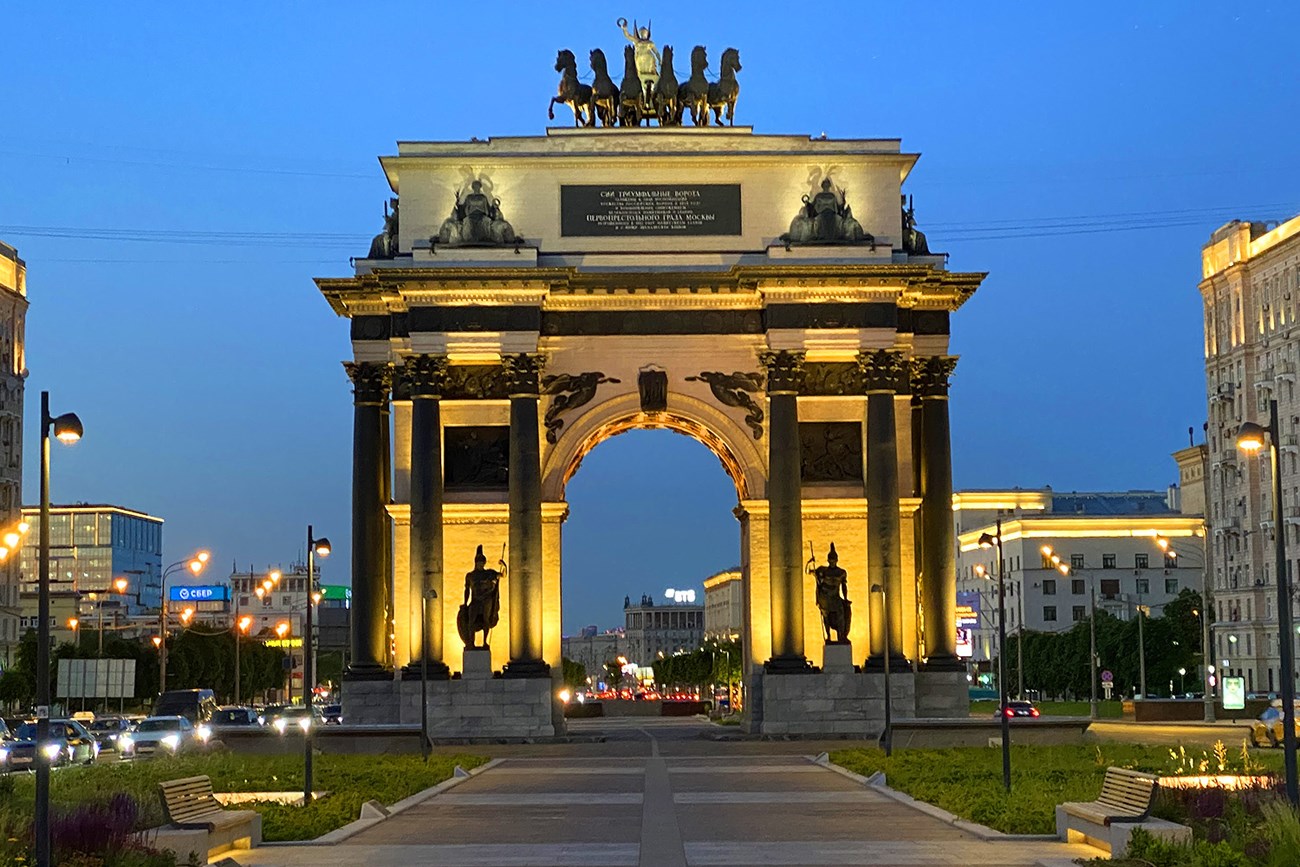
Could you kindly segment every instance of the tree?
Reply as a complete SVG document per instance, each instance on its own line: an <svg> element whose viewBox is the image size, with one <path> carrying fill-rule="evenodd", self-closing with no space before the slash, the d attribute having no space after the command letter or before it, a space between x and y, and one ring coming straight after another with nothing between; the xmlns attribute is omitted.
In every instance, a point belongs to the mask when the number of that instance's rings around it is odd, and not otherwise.
<svg viewBox="0 0 1300 867"><path fill-rule="evenodd" d="M573 689L584 689L587 685L587 674L585 665L563 656L562 661L562 677L564 684Z"/></svg>

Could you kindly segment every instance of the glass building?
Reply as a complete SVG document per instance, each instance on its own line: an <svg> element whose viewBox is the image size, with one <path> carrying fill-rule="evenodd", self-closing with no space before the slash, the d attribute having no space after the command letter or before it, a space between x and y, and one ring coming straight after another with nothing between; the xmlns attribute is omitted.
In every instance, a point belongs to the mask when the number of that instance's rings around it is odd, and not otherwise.
<svg viewBox="0 0 1300 867"><path fill-rule="evenodd" d="M51 505L50 526L50 574L52 591L105 594L128 613L137 614L150 609L157 610L161 604L162 530L163 519L123 507L99 504ZM20 562L21 584L24 593L37 591L39 543L39 508L24 506L22 512L31 529L24 539ZM128 583L124 593L119 594L113 587L115 578L125 578Z"/></svg>

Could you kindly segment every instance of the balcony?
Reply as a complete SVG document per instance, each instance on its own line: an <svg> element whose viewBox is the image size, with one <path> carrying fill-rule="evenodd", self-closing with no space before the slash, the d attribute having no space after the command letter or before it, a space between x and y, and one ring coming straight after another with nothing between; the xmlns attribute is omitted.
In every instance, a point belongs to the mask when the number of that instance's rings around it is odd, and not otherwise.
<svg viewBox="0 0 1300 867"><path fill-rule="evenodd" d="M1286 434L1281 437L1282 442L1280 447L1283 452L1291 451L1296 452L1300 452L1300 437L1295 434Z"/></svg>
<svg viewBox="0 0 1300 867"><path fill-rule="evenodd" d="M1231 402L1233 400L1235 392L1235 387L1233 383L1220 383L1209 395L1211 401L1220 400Z"/></svg>
<svg viewBox="0 0 1300 867"><path fill-rule="evenodd" d="M1300 525L1300 506L1286 506L1284 509L1284 520L1287 525Z"/></svg>
<svg viewBox="0 0 1300 867"><path fill-rule="evenodd" d="M1268 368L1259 372L1259 378L1255 381L1254 385L1257 391L1268 390L1272 390L1274 383L1274 368Z"/></svg>
<svg viewBox="0 0 1300 867"><path fill-rule="evenodd" d="M1295 362L1281 362L1273 368L1273 376L1278 381L1282 381L1295 382L1297 373Z"/></svg>

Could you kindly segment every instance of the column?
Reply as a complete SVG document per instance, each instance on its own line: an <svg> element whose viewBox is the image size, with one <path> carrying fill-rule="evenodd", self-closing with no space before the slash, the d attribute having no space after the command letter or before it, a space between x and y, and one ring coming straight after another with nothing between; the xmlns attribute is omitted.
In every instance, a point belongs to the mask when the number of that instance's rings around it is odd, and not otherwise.
<svg viewBox="0 0 1300 867"><path fill-rule="evenodd" d="M380 429L381 433L380 459L381 497L381 549L383 558L382 571L384 578L384 636L383 657L384 665L390 669L394 666L393 649L394 618L396 609L393 541L394 543L393 521L387 507L392 503L392 430L391 402L386 400L381 407ZM395 370L390 367L392 379L391 392L393 396L405 391L405 385L401 380L401 368ZM403 393L402 400L408 396Z"/></svg>
<svg viewBox="0 0 1300 867"><path fill-rule="evenodd" d="M510 402L510 427L508 471L509 532L507 581L510 606L510 659L503 672L506 676L521 677L549 676L549 667L544 660L543 639L543 595L540 439L538 416L539 376L543 358L536 354L518 354L504 357Z"/></svg>
<svg viewBox="0 0 1300 867"><path fill-rule="evenodd" d="M443 507L444 497L440 397L446 381L447 359L443 356L418 355L406 359L403 372L411 391L410 540L409 545L410 577L407 602L411 662L403 673L405 677L421 677L425 670L430 678L447 679L450 671L443 657L443 610L444 598Z"/></svg>
<svg viewBox="0 0 1300 867"><path fill-rule="evenodd" d="M868 503L867 529L868 587L884 587L887 604L874 591L871 597L870 648L869 665L884 666L884 618L888 617L889 659L893 666L906 667L903 645L903 591L901 562L900 514L896 424L894 410L895 397L905 379L905 364L903 354L892 349L859 353L857 360L867 396L866 423L866 468L865 493Z"/></svg>
<svg viewBox="0 0 1300 867"><path fill-rule="evenodd" d="M384 557L383 553L385 513L382 450L386 439L382 428L391 382L391 366L385 362L344 363L353 385L354 401L354 430L352 516L352 564L351 659L347 675L354 678L387 677L385 670L387 630L384 621L386 576L383 571Z"/></svg>
<svg viewBox="0 0 1300 867"><path fill-rule="evenodd" d="M769 538L770 610L772 637L772 656L764 665L768 672L781 673L811 670L804 653L803 612L804 563L801 522L802 518L800 448L797 406L797 395L802 382L804 356L803 352L764 352L760 358L767 370L767 391L769 402L769 476L767 490L769 505Z"/></svg>
<svg viewBox="0 0 1300 867"><path fill-rule="evenodd" d="M950 670L963 668L956 654L955 612L956 592L955 534L952 507L953 490L948 395L949 380L958 359L952 356L934 356L913 359L911 372L912 386L921 399L921 448L919 458L921 469L921 520L923 536L922 563L922 605L925 621L926 668L933 670Z"/></svg>

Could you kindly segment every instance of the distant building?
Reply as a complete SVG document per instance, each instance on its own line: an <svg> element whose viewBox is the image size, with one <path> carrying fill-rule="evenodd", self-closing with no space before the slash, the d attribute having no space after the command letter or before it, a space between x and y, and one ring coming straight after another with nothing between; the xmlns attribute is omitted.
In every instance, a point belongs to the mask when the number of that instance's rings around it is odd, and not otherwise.
<svg viewBox="0 0 1300 867"><path fill-rule="evenodd" d="M285 569L273 569L232 572L230 578L231 595L233 600L232 613L237 616L251 615L253 621L247 634L261 640L267 645L284 649L290 658L292 667L290 680L293 695L300 698L303 673L303 634L308 596L306 564L295 564ZM328 633L333 643L338 641L338 614L331 614ZM273 580L271 589L259 597L256 591L278 572L279 581ZM279 636L275 628L281 624L289 625L284 637ZM348 605L351 593L346 593L343 604ZM320 585L320 575L318 570L314 578ZM317 625L316 634L321 635L321 626ZM322 605L325 590L322 584ZM331 600L332 606L337 604L337 600Z"/></svg>
<svg viewBox="0 0 1300 867"><path fill-rule="evenodd" d="M627 656L629 651L627 639L622 629L611 630L604 633L595 632L595 626L582 629L578 636L567 636L562 638L562 656L583 665L593 684L604 679L605 663L617 660L619 656Z"/></svg>
<svg viewBox="0 0 1300 867"><path fill-rule="evenodd" d="M74 641L77 629L81 628L84 618L80 611L81 598L79 594L68 591L52 591L49 598L50 606L50 618L49 625L52 645L56 646L60 644ZM36 630L39 625L38 607L39 601L37 592L21 592L20 597L21 605L20 636L29 630ZM75 619L76 626L71 625Z"/></svg>
<svg viewBox="0 0 1300 867"><path fill-rule="evenodd" d="M666 656L679 652L696 650L702 642L704 635L704 606L692 603L670 603L656 606L653 596L643 595L639 604L633 604L629 599L625 600L625 619L624 632L626 639L628 660L640 666L650 666L661 653Z"/></svg>
<svg viewBox="0 0 1300 867"><path fill-rule="evenodd" d="M103 504L52 505L50 532L50 575L52 591L65 592L107 594L109 598L105 604L129 615L159 608L161 600L162 546L162 518L119 506ZM23 506L21 515L31 528L24 540L20 566L23 593L37 592L39 543L39 507ZM119 594L112 586L116 578L127 579L126 591Z"/></svg>
<svg viewBox="0 0 1300 867"><path fill-rule="evenodd" d="M25 380L27 373L25 362L25 317L27 309L25 264L14 248L0 242L0 532L6 532L19 522L22 497L22 444ZM17 558L10 555L0 569L0 663L8 663L22 633Z"/></svg>
<svg viewBox="0 0 1300 867"><path fill-rule="evenodd" d="M321 585L322 599L318 606L315 620L318 653L342 653L346 661L346 655L350 648L350 618L351 588L343 585Z"/></svg>
<svg viewBox="0 0 1300 867"><path fill-rule="evenodd" d="M1008 635L1024 630L1052 632L1066 631L1089 616L1094 589L1097 608L1127 620L1143 605L1158 617L1162 606L1187 589L1201 593L1204 567L1203 516L1182 514L1170 506L1171 493L1155 491L1061 493L1045 490L963 491L953 496L957 537L959 653L977 663L996 658L997 560L996 549L979 547L980 535L995 532L997 519L1002 521ZM1059 562L1068 566L1068 575L1059 571Z"/></svg>
<svg viewBox="0 0 1300 867"><path fill-rule="evenodd" d="M1300 362L1300 215L1274 227L1258 222L1233 221L1214 231L1202 250L1202 278L1199 287L1204 313L1204 341L1208 414L1208 521L1213 541L1211 552L1214 625L1214 660L1228 675L1243 676L1250 691L1273 691L1280 688L1274 534L1283 531L1288 555L1287 570L1295 578L1300 562L1300 395L1297 388ZM1269 425L1269 400L1278 401L1279 453L1283 495L1281 529L1274 526L1271 470L1268 449L1253 458L1235 448L1236 433L1244 421Z"/></svg>
<svg viewBox="0 0 1300 867"><path fill-rule="evenodd" d="M704 580L705 602L704 628L706 637L719 637L742 636L744 629L744 590L741 571L738 567L714 574Z"/></svg>

